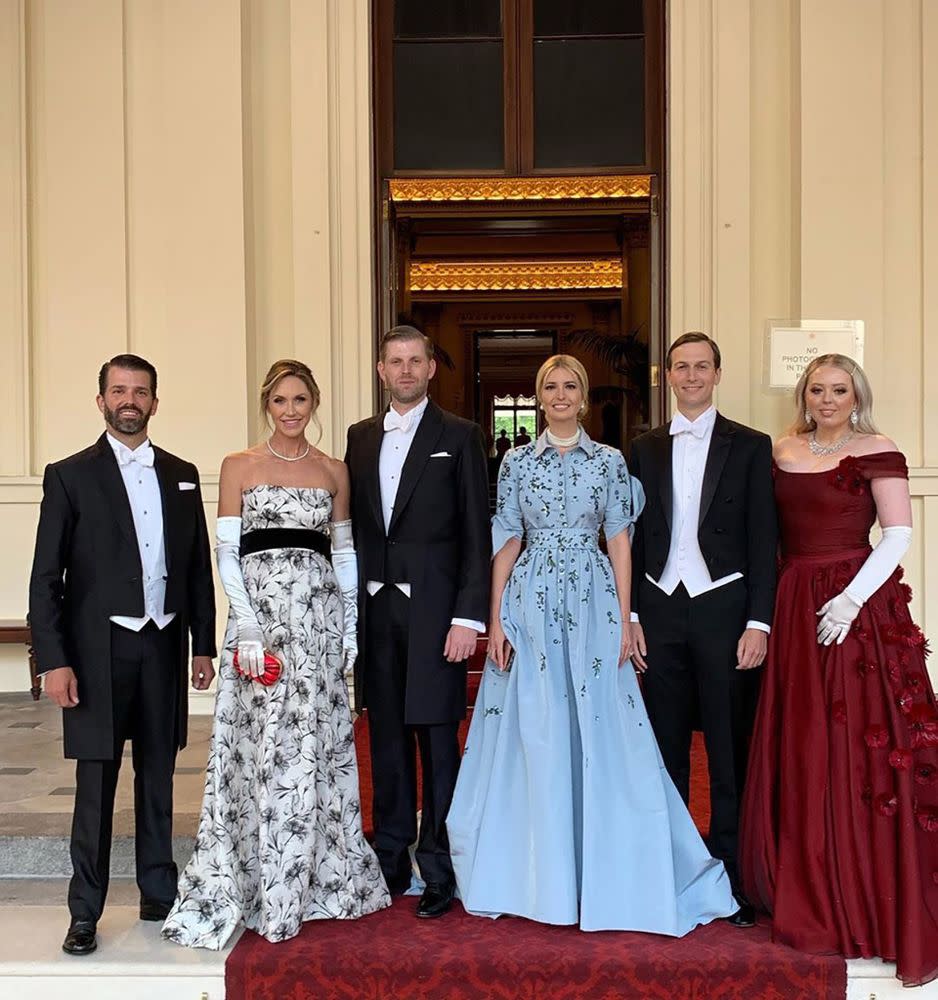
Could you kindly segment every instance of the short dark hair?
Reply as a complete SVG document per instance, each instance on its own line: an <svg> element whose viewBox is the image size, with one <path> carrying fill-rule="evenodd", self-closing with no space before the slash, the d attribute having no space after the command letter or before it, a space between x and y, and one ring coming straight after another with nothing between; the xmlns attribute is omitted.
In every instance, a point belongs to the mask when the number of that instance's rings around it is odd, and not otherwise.
<svg viewBox="0 0 938 1000"><path fill-rule="evenodd" d="M707 335L699 331L691 331L682 335L673 342L668 349L665 360L666 370L671 371L672 355L675 349L691 343L707 343L712 349L715 369L719 370L721 367L721 352L716 342Z"/></svg>
<svg viewBox="0 0 938 1000"><path fill-rule="evenodd" d="M422 340L429 360L434 359L434 346L432 341L416 327L404 323L393 327L384 334L379 345L379 358L383 361L386 356L388 345L393 342L403 342L415 340Z"/></svg>
<svg viewBox="0 0 938 1000"><path fill-rule="evenodd" d="M98 380L99 395L104 395L107 387L108 371L113 367L134 371L144 371L149 374L152 394L155 398L157 394L157 372L155 366L138 355L128 353L116 355L102 365L99 371Z"/></svg>

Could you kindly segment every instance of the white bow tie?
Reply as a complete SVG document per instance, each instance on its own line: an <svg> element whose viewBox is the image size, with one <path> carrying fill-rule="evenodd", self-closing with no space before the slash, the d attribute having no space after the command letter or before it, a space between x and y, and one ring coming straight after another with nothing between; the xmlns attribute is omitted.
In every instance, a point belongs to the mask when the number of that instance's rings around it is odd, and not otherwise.
<svg viewBox="0 0 938 1000"><path fill-rule="evenodd" d="M116 451L117 457L119 465L123 467L135 462L144 467L153 467L154 463L154 452L152 446L149 442L146 442L133 451L128 448L122 447Z"/></svg>
<svg viewBox="0 0 938 1000"><path fill-rule="evenodd" d="M673 436L684 433L689 433L699 439L704 439L708 429L707 423L699 419L693 422L689 420L681 413L677 413L672 419L670 426L670 434Z"/></svg>
<svg viewBox="0 0 938 1000"><path fill-rule="evenodd" d="M412 410L402 415L391 406L385 414L384 421L384 431L387 432L396 429L400 429L405 434L409 432L413 424L414 416L414 411Z"/></svg>

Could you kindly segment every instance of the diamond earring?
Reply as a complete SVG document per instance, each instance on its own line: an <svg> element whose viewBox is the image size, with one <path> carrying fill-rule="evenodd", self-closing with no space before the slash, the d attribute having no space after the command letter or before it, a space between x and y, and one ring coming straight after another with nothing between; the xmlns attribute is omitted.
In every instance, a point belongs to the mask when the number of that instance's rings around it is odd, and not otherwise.
<svg viewBox="0 0 938 1000"><path fill-rule="evenodd" d="M856 409L852 409L850 416L850 421L851 425L855 428L858 423L859 419L858 412Z"/></svg>
<svg viewBox="0 0 938 1000"><path fill-rule="evenodd" d="M806 424L810 425L813 421L810 413L806 407L804 414L804 419Z"/></svg>

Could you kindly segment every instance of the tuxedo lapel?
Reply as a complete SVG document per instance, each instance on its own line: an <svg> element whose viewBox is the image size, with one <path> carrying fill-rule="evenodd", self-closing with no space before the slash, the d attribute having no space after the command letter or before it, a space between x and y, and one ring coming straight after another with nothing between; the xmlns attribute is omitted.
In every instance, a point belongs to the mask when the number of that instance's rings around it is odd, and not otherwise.
<svg viewBox="0 0 938 1000"><path fill-rule="evenodd" d="M360 455L360 466L358 473L361 477L369 504L376 524L380 530L384 531L383 509L381 499L379 470L380 450L383 437L383 413L373 419L370 426L366 429L362 437L362 447Z"/></svg>
<svg viewBox="0 0 938 1000"><path fill-rule="evenodd" d="M673 515L673 481L672 458L673 439L670 434L670 424L666 424L656 432L655 441L655 457L658 475L659 495L669 532L673 531L672 519Z"/></svg>
<svg viewBox="0 0 938 1000"><path fill-rule="evenodd" d="M168 455L160 449L154 447L154 467L160 487L163 524L164 554L166 564L167 574L171 571L174 561L175 543L179 536L178 528L179 524L178 513L179 490L178 481L170 472Z"/></svg>
<svg viewBox="0 0 938 1000"><path fill-rule="evenodd" d="M94 461L95 473L107 504L105 512L112 515L120 530L137 550L137 541L129 499L127 493L116 457L104 434L98 440L94 449Z"/></svg>
<svg viewBox="0 0 938 1000"><path fill-rule="evenodd" d="M442 411L430 400L415 432L413 440L402 469L400 482L388 531L389 534L400 517L412 495L422 472L443 430L443 420Z"/></svg>
<svg viewBox="0 0 938 1000"><path fill-rule="evenodd" d="M713 499L731 448L733 432L732 425L721 414L717 413L707 458L702 486L699 513L698 528L702 525Z"/></svg>

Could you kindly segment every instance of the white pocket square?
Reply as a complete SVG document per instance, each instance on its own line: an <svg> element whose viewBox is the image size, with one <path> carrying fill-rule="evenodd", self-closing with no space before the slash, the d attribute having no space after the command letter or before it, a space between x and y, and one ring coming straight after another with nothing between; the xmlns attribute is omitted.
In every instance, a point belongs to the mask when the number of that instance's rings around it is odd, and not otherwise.
<svg viewBox="0 0 938 1000"><path fill-rule="evenodd" d="M190 482L179 482L178 487L180 491L184 491L195 490L197 484Z"/></svg>
<svg viewBox="0 0 938 1000"><path fill-rule="evenodd" d="M433 458L452 457L451 453L444 451L434 453L429 457Z"/></svg>

